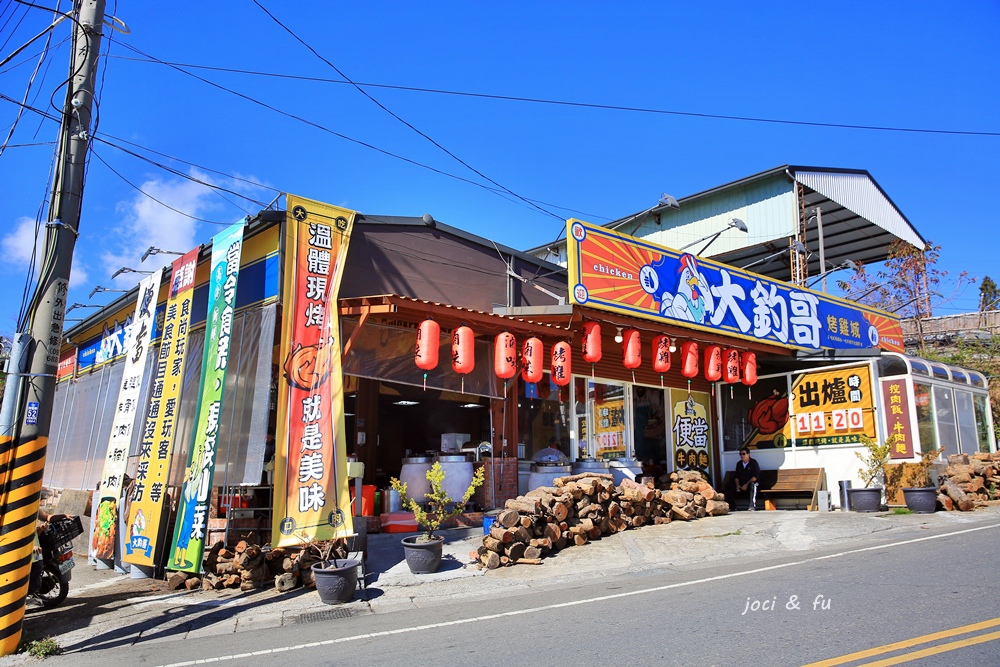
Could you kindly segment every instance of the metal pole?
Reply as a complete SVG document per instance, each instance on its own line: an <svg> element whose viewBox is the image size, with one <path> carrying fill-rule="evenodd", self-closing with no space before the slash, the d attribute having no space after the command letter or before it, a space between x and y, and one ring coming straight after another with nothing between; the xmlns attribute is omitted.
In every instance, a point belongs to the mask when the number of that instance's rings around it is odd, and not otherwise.
<svg viewBox="0 0 1000 667"><path fill-rule="evenodd" d="M71 265L78 230L92 115L93 98L105 5L104 0L81 0L78 7L70 73L60 130L58 161L46 231L45 247L36 290L29 308L27 322L19 322L19 329L30 335L24 342L28 372L18 372L15 381L8 381L5 393L14 392L15 407L12 432L0 434L0 558L0 644L0 655L15 653L20 640L34 541L37 514L50 426Z"/></svg>
<svg viewBox="0 0 1000 667"><path fill-rule="evenodd" d="M822 221L822 211L818 206L816 209L816 217L818 234L819 252L820 270L821 274L824 274L822 278L822 292L827 293L826 272L825 250Z"/></svg>

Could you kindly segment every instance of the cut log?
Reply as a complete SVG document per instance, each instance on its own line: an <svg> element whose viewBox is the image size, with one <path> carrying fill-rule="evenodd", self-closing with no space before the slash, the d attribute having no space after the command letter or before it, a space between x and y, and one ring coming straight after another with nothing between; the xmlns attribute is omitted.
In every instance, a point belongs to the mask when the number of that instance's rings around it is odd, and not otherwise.
<svg viewBox="0 0 1000 667"><path fill-rule="evenodd" d="M221 540L213 544L210 550L206 555L204 559L204 568L206 572L214 572L218 561L219 555L224 550L224 544Z"/></svg>
<svg viewBox="0 0 1000 667"><path fill-rule="evenodd" d="M506 547L505 551L505 555L513 561L516 561L524 556L527 546L521 542L514 542Z"/></svg>
<svg viewBox="0 0 1000 667"><path fill-rule="evenodd" d="M693 518L692 515L680 507L676 506L671 506L671 513L677 518L687 521L691 520Z"/></svg>
<svg viewBox="0 0 1000 667"><path fill-rule="evenodd" d="M728 503L714 500L708 500L705 507L706 512L711 516L721 516L729 513L729 507Z"/></svg>
<svg viewBox="0 0 1000 667"><path fill-rule="evenodd" d="M517 564L538 565L542 565L542 558L522 558L517 561Z"/></svg>
<svg viewBox="0 0 1000 667"><path fill-rule="evenodd" d="M524 559L531 560L541 558L543 551L539 548L534 546L530 546L526 548L522 557Z"/></svg>
<svg viewBox="0 0 1000 667"><path fill-rule="evenodd" d="M483 545L485 548L493 552L499 553L503 553L504 549L504 543L501 541L488 535L484 536Z"/></svg>
<svg viewBox="0 0 1000 667"><path fill-rule="evenodd" d="M499 541L504 544L508 544L515 540L515 534L513 530L499 526L494 523L489 532L489 536Z"/></svg>
<svg viewBox="0 0 1000 667"><path fill-rule="evenodd" d="M182 572L175 572L168 577L167 582L167 590L177 590L183 586L188 577L188 573Z"/></svg>
<svg viewBox="0 0 1000 667"><path fill-rule="evenodd" d="M283 573L276 576L274 580L276 590L280 592L286 592L292 590L297 587L298 583L296 576L290 573Z"/></svg>
<svg viewBox="0 0 1000 667"><path fill-rule="evenodd" d="M955 507L961 511L971 511L974 506L974 501L951 480L947 479L942 486L944 493L954 501Z"/></svg>
<svg viewBox="0 0 1000 667"><path fill-rule="evenodd" d="M482 564L489 569L497 569L500 565L500 555L494 551L490 551L485 555L481 557Z"/></svg>
<svg viewBox="0 0 1000 667"><path fill-rule="evenodd" d="M536 514L540 513L541 509L540 503L535 499L529 499L522 496L517 499L509 499L505 501L505 508L508 509L514 510L522 514Z"/></svg>
<svg viewBox="0 0 1000 667"><path fill-rule="evenodd" d="M525 543L529 542L531 538L531 531L523 527L518 527L514 532L514 541Z"/></svg>
<svg viewBox="0 0 1000 667"><path fill-rule="evenodd" d="M569 508L567 504L563 502L555 502L550 509L552 515L559 522L565 521L569 515Z"/></svg>
<svg viewBox="0 0 1000 667"><path fill-rule="evenodd" d="M236 554L242 554L246 550L249 545L248 541L242 540L237 543L234 549Z"/></svg>
<svg viewBox="0 0 1000 667"><path fill-rule="evenodd" d="M609 473L584 473L580 474L561 477L554 480L554 485L558 487L562 487L572 482L589 478L613 480L613 476Z"/></svg>

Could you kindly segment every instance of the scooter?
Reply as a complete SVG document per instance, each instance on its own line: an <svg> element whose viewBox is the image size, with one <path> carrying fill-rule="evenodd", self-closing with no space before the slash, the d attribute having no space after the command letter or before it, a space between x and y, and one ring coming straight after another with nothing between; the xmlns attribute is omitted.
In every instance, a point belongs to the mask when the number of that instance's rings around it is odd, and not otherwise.
<svg viewBox="0 0 1000 667"><path fill-rule="evenodd" d="M42 548L42 570L36 587L29 586L28 594L41 601L42 607L47 609L55 607L62 603L68 595L72 569L75 565L72 548L72 540L83 532L80 517L53 517L49 522L49 527L39 533L39 542Z"/></svg>

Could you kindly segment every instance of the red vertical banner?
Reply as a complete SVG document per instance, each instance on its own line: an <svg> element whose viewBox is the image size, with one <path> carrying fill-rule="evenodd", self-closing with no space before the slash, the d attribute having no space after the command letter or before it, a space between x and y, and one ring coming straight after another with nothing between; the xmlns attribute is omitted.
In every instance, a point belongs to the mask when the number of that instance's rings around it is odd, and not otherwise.
<svg viewBox="0 0 1000 667"><path fill-rule="evenodd" d="M881 389L887 436L898 435L903 438L895 443L890 453L890 459L911 459L914 454L914 449L907 388L905 379L881 380Z"/></svg>
<svg viewBox="0 0 1000 667"><path fill-rule="evenodd" d="M337 298L355 212L286 194L285 249L282 336L279 349L284 371L279 382L276 445L273 526L273 546L300 545L311 540L325 540L353 533L347 472L340 334Z"/></svg>

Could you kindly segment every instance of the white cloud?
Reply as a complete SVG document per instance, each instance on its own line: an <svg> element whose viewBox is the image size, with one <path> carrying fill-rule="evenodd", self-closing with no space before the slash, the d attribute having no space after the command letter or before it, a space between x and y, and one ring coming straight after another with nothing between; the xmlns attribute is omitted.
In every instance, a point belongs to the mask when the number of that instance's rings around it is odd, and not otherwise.
<svg viewBox="0 0 1000 667"><path fill-rule="evenodd" d="M8 267L20 271L26 271L31 263L33 249L35 253L35 264L33 277L37 277L39 265L43 255L45 236L45 229L44 224L40 226L37 238L35 232L35 219L23 216L16 220L13 231L0 239L3 255ZM71 271L70 286L75 287L89 281L89 274L86 266L77 255L74 259Z"/></svg>
<svg viewBox="0 0 1000 667"><path fill-rule="evenodd" d="M119 231L119 242L117 247L102 254L102 263L107 269L108 276L122 266L149 271L170 264L176 256L164 254L151 255L144 263L139 263L142 255L151 245L163 250L185 252L196 246L200 223L189 216L210 218L213 210L218 207L210 189L203 185L186 180L174 180L150 179L138 186L150 196L139 193L130 201L119 203L118 211L125 216ZM127 272L115 279L120 285L130 286L138 282L139 275ZM211 182L204 174L196 174L202 181Z"/></svg>

